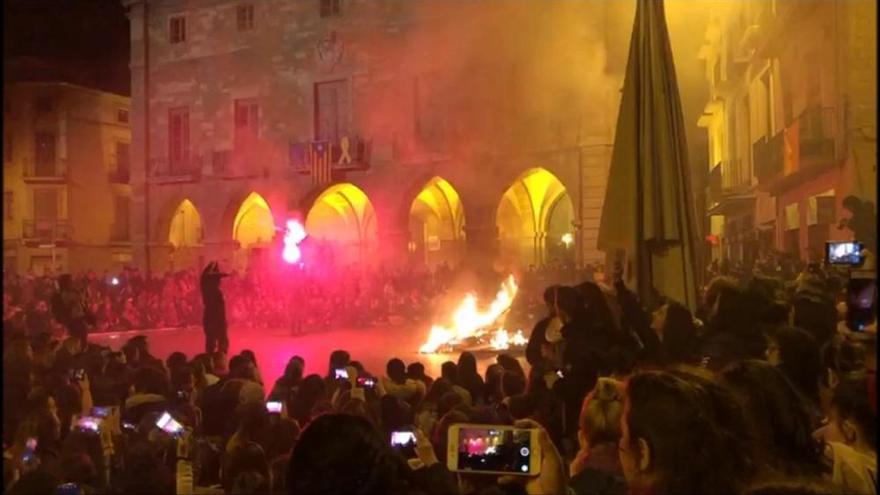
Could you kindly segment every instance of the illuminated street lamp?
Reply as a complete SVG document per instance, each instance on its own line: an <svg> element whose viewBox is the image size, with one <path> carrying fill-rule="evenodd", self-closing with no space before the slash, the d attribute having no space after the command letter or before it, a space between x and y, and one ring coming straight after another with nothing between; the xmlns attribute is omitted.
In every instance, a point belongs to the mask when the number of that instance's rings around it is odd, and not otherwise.
<svg viewBox="0 0 880 495"><path fill-rule="evenodd" d="M570 248L574 240L573 237L574 236L570 233L566 233L562 235L561 239L562 243L567 247L565 248Z"/></svg>

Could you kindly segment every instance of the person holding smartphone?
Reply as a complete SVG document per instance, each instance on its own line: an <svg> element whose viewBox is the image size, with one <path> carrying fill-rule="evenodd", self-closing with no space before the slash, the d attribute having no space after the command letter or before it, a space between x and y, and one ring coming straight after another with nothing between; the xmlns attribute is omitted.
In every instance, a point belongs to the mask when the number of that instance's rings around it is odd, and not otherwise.
<svg viewBox="0 0 880 495"><path fill-rule="evenodd" d="M88 345L87 340L88 328L95 324L96 320L87 305L83 294L75 287L72 277L68 274L63 274L58 279L58 290L52 300L53 317L66 328L70 336L79 339L84 351Z"/></svg>
<svg viewBox="0 0 880 495"><path fill-rule="evenodd" d="M212 353L219 349L223 354L228 354L229 344L227 330L228 330L224 297L221 288L221 279L229 275L219 271L219 264L215 261L208 264L201 274L200 285L204 309L203 316L203 324L206 340L205 348L207 353Z"/></svg>

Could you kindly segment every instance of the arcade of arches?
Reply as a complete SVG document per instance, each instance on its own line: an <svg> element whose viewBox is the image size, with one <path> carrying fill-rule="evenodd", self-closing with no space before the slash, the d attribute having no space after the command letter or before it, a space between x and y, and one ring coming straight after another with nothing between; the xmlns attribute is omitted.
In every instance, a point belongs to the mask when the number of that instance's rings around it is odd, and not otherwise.
<svg viewBox="0 0 880 495"><path fill-rule="evenodd" d="M573 208L571 200L563 184L553 174L542 168L534 168L526 171L511 185L503 195L496 214L496 221L499 237L499 248L502 259L521 265L537 265L557 259L570 261L574 256L571 247L573 240L572 234Z"/></svg>
<svg viewBox="0 0 880 495"><path fill-rule="evenodd" d="M311 238L317 240L320 245L329 247L333 263L340 267L357 262L368 262L373 259L371 255L377 246L377 226L374 208L366 194L355 185L348 183L332 185L315 200L306 217L305 228Z"/></svg>
<svg viewBox="0 0 880 495"><path fill-rule="evenodd" d="M168 254L170 267L179 266L183 267L195 265L201 255L202 237L202 223L200 214L194 204L188 199L184 199L177 207L172 215L168 232L168 242L172 248Z"/></svg>
<svg viewBox="0 0 880 495"><path fill-rule="evenodd" d="M464 253L465 245L464 223L465 219L464 210L458 194L446 180L435 176L424 187L412 202L409 214L409 224L410 240L408 248L418 261L422 261L431 266L444 262L453 264L460 260Z"/></svg>
<svg viewBox="0 0 880 495"><path fill-rule="evenodd" d="M264 248L272 243L276 232L274 218L268 204L264 198L256 192L252 192L242 203L234 219L232 236L234 241L237 241L239 248L235 256L235 264L240 267L246 266L255 256L259 256Z"/></svg>
<svg viewBox="0 0 880 495"><path fill-rule="evenodd" d="M565 187L557 177L544 168L533 168L522 173L501 196L495 213L500 259L511 265L528 266L559 260L571 260L574 256L572 221L574 217L572 201ZM350 182L330 186L317 197L308 209L304 224L322 259L338 266L378 260L378 234L376 212L370 198L359 188ZM465 229L466 216L463 201L454 187L441 177L434 177L427 182L413 199L404 217L408 222L409 237L397 249L409 250L411 258L431 266L444 262L454 264L464 258L467 248ZM231 257L237 268L242 269L262 258L277 237L276 222L269 204L259 193L251 192L238 207L232 225L232 239L237 246ZM202 216L190 199L184 199L176 208L169 222L168 238L171 266L193 266L202 255Z"/></svg>

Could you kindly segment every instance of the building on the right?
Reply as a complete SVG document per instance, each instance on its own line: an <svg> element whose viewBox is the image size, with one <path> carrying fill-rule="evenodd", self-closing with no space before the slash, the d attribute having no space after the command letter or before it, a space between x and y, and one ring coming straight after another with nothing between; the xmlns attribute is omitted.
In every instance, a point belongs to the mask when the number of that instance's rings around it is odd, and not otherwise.
<svg viewBox="0 0 880 495"><path fill-rule="evenodd" d="M854 233L838 226L841 219L850 216L842 207L843 199L850 195L876 202L876 3L871 0L834 1L830 0L757 0L726 3L709 25L699 57L704 60L711 94L698 123L709 135L707 203L709 260L749 265L772 252L783 252L805 261L821 260L827 240L851 239Z"/></svg>

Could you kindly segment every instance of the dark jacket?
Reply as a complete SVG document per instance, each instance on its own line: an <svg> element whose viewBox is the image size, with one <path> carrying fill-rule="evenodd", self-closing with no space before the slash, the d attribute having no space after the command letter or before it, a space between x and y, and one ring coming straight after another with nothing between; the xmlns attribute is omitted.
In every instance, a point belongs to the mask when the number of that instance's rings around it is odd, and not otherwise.
<svg viewBox="0 0 880 495"><path fill-rule="evenodd" d="M206 333L217 332L224 332L227 328L225 305L223 294L220 288L220 280L222 276L216 269L216 264L209 264L202 273L200 281L200 286L204 309L203 316L203 324Z"/></svg>

